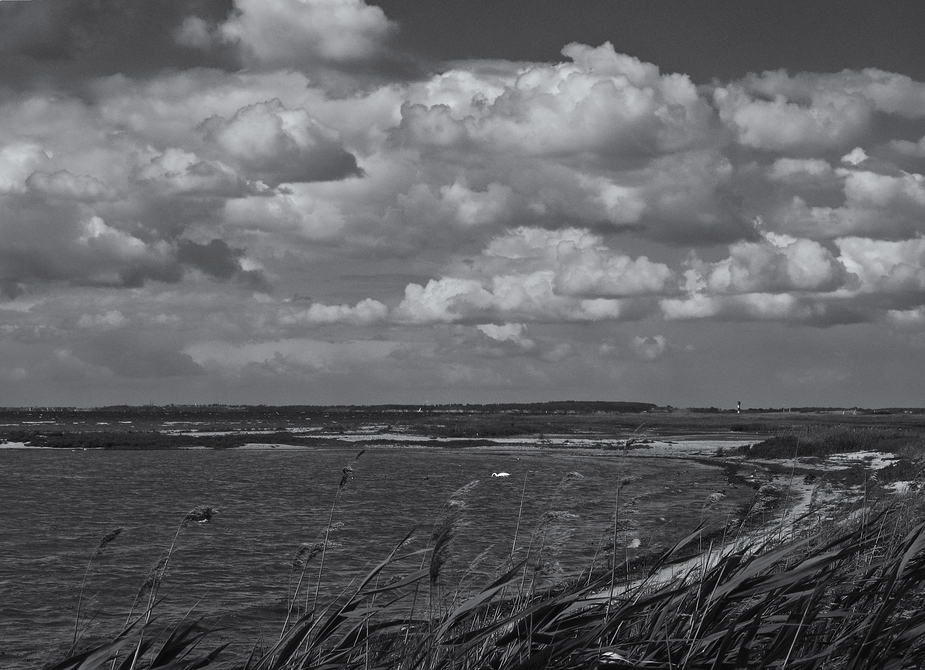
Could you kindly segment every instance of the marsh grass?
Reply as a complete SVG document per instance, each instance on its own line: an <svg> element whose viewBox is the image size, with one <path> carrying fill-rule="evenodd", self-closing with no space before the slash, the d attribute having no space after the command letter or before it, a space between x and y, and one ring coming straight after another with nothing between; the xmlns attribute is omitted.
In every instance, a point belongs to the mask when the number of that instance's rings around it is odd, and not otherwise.
<svg viewBox="0 0 925 670"><path fill-rule="evenodd" d="M718 536L704 544L700 559L671 567L684 550L704 541L702 527L650 561L646 571L615 584L618 552L614 551L607 570L570 577L549 588L532 578L551 544L569 539L553 539L549 527L570 520L557 500L530 535L530 550L520 551L515 540L507 565L478 587L461 584L475 573L467 568L452 586L446 584L454 534L464 520L465 502L475 483L456 491L437 514L430 533L417 537L413 531L385 552L385 557L336 597L317 603L287 620L280 638L269 644L254 643L250 657L219 661L224 646L201 652L209 633L198 620L161 628L156 617L137 617L108 642L72 654L47 670L93 669L105 667L186 670L211 666L241 670L293 670L297 668L515 670L590 668L643 668L660 670L754 668L802 669L908 669L925 667L925 516L925 501L917 491L859 507L835 524L818 524L811 517L782 534L777 523L766 524L766 533L739 534L734 542ZM297 552L298 569L304 571L315 544ZM421 592L430 594L424 605L417 596Z"/></svg>
<svg viewBox="0 0 925 670"><path fill-rule="evenodd" d="M796 453L802 458L824 458L834 454L864 451L877 451L894 453L909 458L921 457L922 431L909 427L829 425L825 424L808 424L797 428L784 430L759 443L738 448L735 452L754 458L777 458L792 459Z"/></svg>

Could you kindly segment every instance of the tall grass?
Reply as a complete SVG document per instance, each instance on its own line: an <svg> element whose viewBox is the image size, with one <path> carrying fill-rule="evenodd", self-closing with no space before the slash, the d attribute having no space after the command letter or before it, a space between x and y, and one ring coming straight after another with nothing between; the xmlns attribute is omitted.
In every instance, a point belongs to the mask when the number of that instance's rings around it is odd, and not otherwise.
<svg viewBox="0 0 925 670"><path fill-rule="evenodd" d="M833 454L866 451L890 452L907 457L920 457L923 444L921 430L905 427L873 426L853 426L817 424L808 424L798 428L785 430L757 444L740 447L737 453L754 458L793 458L796 452L803 458L811 457L824 458Z"/></svg>
<svg viewBox="0 0 925 670"><path fill-rule="evenodd" d="M666 570L686 546L700 541L699 529L653 561L646 573L616 582L617 551L608 569L563 581L551 589L532 578L549 544L549 527L560 510L554 510L531 534L532 547L523 560L513 561L474 590L461 585L472 573L465 571L454 588L443 587L455 529L463 522L465 496L471 489L465 487L450 497L428 534L415 540L413 531L386 551L383 559L338 596L315 602L288 622L279 639L264 647L256 643L248 659L230 659L220 666L237 670L294 670L298 668L513 670L590 668L707 669L751 668L808 669L925 668L925 515L925 501L917 492L872 504L833 526L799 526L783 540L775 523L767 534L711 552L712 560L693 561L675 577ZM202 653L198 648L208 636L198 621L157 629L155 619L134 619L109 642L71 655L48 670L101 668L133 646L136 650L114 667L187 670L220 664L221 647ZM422 592L429 594L425 605L417 596Z"/></svg>

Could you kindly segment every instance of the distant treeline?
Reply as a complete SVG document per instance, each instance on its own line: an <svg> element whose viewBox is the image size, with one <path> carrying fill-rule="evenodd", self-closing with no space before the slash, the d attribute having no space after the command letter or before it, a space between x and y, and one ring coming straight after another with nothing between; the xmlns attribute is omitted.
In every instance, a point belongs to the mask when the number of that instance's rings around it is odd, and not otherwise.
<svg viewBox="0 0 925 670"><path fill-rule="evenodd" d="M51 423L74 422L82 424L128 422L157 424L168 421L193 422L252 421L256 424L273 426L275 422L281 424L294 419L325 420L337 415L363 415L368 416L417 413L561 413L565 414L628 413L647 412L657 408L656 404L639 402L595 401L556 401L539 403L409 405L388 404L384 405L345 405L325 406L303 405L279 406L255 405L197 405L135 406L123 405L92 408L58 408L54 407L0 408L0 423Z"/></svg>

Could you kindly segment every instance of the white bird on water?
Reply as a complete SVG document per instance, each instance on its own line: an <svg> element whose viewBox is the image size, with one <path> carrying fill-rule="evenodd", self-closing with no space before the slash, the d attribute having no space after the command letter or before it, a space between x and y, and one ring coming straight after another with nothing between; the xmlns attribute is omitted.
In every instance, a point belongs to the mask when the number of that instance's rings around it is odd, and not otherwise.
<svg viewBox="0 0 925 670"><path fill-rule="evenodd" d="M510 475L509 473L505 472L493 472L491 476L494 477L509 477Z"/></svg>

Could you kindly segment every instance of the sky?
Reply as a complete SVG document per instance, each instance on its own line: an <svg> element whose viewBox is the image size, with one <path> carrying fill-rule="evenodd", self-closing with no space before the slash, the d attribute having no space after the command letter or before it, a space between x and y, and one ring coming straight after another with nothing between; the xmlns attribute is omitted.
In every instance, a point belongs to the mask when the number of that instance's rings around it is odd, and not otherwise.
<svg viewBox="0 0 925 670"><path fill-rule="evenodd" d="M683 407L924 407L925 395L925 2L809 2L559 0L158 0L0 0L0 405L493 403L559 400L625 400Z"/></svg>

